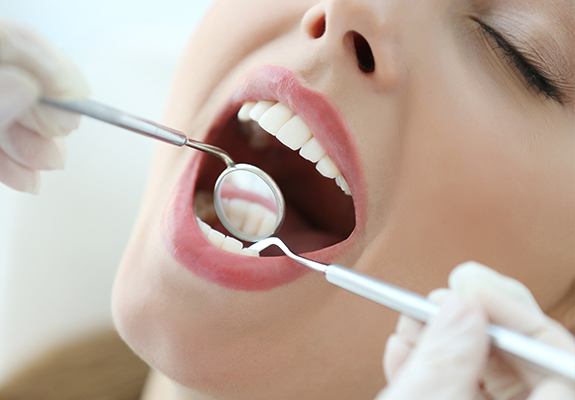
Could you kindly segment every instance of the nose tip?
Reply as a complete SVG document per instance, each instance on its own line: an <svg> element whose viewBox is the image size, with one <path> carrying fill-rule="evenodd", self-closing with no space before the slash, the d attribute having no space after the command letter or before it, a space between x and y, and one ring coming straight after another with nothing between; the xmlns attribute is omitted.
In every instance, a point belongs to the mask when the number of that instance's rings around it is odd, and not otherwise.
<svg viewBox="0 0 575 400"><path fill-rule="evenodd" d="M347 44L347 46L352 48L355 54L357 65L360 71L367 74L372 74L375 70L375 59L370 45L368 41L363 35L356 31L350 31L345 34L344 40ZM310 10L306 14L302 23L304 31L310 39L314 40L321 39L326 33L327 27L325 10L321 5Z"/></svg>
<svg viewBox="0 0 575 400"><path fill-rule="evenodd" d="M318 41L322 52L329 54L333 57L332 61L345 59L352 60L360 74L373 80L377 87L387 90L396 86L401 79L402 63L399 59L398 43L396 43L397 33L397 22L393 12L382 12L381 8L370 2L361 0L332 0L320 2L306 12L302 20L302 27L307 37L312 40Z"/></svg>

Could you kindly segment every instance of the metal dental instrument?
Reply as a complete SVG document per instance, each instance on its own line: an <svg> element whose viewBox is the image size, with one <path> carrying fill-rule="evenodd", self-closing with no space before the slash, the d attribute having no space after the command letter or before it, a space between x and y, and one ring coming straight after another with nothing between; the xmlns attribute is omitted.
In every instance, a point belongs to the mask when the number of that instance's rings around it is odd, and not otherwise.
<svg viewBox="0 0 575 400"><path fill-rule="evenodd" d="M426 322L438 312L439 307L420 295L362 274L342 266L333 264L328 265L311 260L295 254L278 237L269 237L253 244L249 248L260 252L271 246L277 246L291 259L304 266L323 273L326 280L330 283L422 322ZM511 330L495 325L489 325L488 334L494 346L535 366L544 370L561 376L575 383L575 355L548 345Z"/></svg>
<svg viewBox="0 0 575 400"><path fill-rule="evenodd" d="M83 100L63 101L45 97L41 97L40 102L45 105L65 111L79 114L155 139L180 147L185 146L205 152L222 160L227 167L219 176L214 187L214 208L222 224L235 236L241 239L252 242L265 238L277 232L283 222L285 214L285 201L280 189L273 179L261 169L249 164L236 164L227 152L218 147L191 139L181 132L152 121L135 116L101 103L91 100ZM266 225L266 229L255 232L251 230L245 230L239 221L233 218L232 201L239 200L255 202L266 209L269 223Z"/></svg>
<svg viewBox="0 0 575 400"><path fill-rule="evenodd" d="M68 101L58 100L46 97L41 97L39 102L54 108L83 115L118 127L126 129L144 136L162 141L177 146L187 146L210 154L220 158L229 168L235 164L229 155L222 149L189 138L181 132L152 121L147 120L127 113L109 106L89 99L83 100L70 100Z"/></svg>

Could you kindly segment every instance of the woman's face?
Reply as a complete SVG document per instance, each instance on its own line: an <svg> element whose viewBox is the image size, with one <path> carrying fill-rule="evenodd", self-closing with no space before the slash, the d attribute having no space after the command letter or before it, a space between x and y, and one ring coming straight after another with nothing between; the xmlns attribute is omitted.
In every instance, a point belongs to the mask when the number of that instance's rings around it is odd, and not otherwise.
<svg viewBox="0 0 575 400"><path fill-rule="evenodd" d="M286 194L289 213L281 236L299 252L314 251L310 257L341 264L423 294L444 284L449 271L460 262L475 259L525 282L546 308L559 299L573 279L575 228L575 18L575 1L479 0L470 1L296 0L280 3L268 0L217 0L188 45L176 77L165 123L227 150L236 161L256 164L274 176ZM326 284L319 274L307 273L282 258L249 258L219 248L199 230L196 215L220 231L204 198L222 165L192 150L160 146L141 213L121 266L114 293L114 314L120 333L135 351L153 367L187 387L220 398L370 398L383 384L380 362L384 341L394 327L395 313ZM270 135L234 117L244 102L277 101L288 107L261 125L278 127L295 113L300 118L278 136L295 147L312 132L315 139L352 189L349 197L330 179L323 177L309 162Z"/></svg>

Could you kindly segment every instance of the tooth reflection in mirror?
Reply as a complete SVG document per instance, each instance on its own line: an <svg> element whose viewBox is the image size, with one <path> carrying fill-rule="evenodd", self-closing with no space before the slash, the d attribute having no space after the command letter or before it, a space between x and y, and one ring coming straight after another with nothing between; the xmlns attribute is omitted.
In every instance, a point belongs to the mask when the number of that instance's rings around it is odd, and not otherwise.
<svg viewBox="0 0 575 400"><path fill-rule="evenodd" d="M277 232L283 221L285 213L285 201L279 188L270 176L258 168L247 164L237 164L226 169L219 177L216 183L214 193L214 202L216 213L221 222L228 231L236 237L245 241L254 242L270 236Z"/></svg>

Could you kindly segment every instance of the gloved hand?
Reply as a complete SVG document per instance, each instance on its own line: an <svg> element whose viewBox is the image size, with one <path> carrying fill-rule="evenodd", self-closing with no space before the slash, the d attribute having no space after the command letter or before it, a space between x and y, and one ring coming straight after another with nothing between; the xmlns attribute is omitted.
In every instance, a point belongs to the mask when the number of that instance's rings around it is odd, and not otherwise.
<svg viewBox="0 0 575 400"><path fill-rule="evenodd" d="M485 332L488 320L565 350L575 352L575 338L560 324L545 316L526 287L514 280L476 263L464 263L451 273L449 281L450 290L440 289L430 294L431 300L439 303L442 309L427 327L406 317L401 317L395 332L388 340L384 358L384 367L389 386L378 395L378 400L419 399L468 400L479 398L500 399L562 400L575 399L575 386L557 377L540 374L522 363L496 350L489 353L488 338Z"/></svg>
<svg viewBox="0 0 575 400"><path fill-rule="evenodd" d="M88 93L88 87L81 75L74 65L42 38L19 26L0 20L0 181L17 190L36 193L39 185L39 170L47 170L64 168L64 149L59 139L78 127L79 117L39 105L37 101L40 95L63 99L85 97Z"/></svg>

